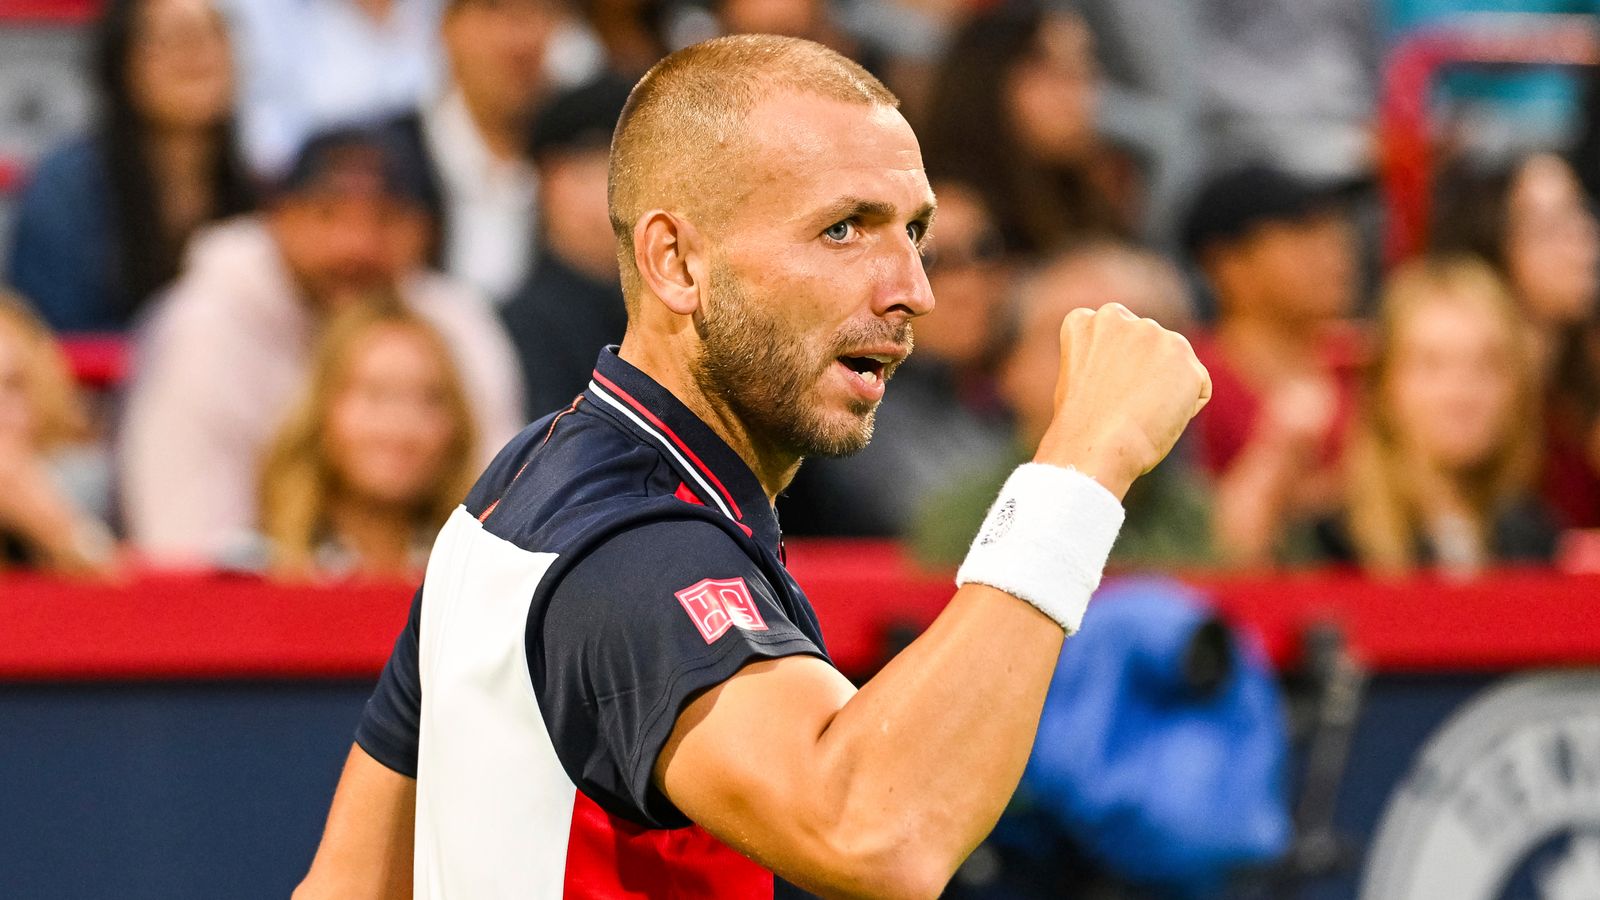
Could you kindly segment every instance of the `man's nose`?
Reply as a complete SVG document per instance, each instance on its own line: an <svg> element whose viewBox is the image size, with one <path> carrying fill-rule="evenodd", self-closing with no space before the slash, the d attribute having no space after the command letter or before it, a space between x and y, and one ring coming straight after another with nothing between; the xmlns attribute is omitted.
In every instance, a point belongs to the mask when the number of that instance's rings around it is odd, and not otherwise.
<svg viewBox="0 0 1600 900"><path fill-rule="evenodd" d="M882 262L881 277L875 298L874 313L880 316L900 315L909 318L925 315L934 308L935 302L920 253L908 237L891 248Z"/></svg>

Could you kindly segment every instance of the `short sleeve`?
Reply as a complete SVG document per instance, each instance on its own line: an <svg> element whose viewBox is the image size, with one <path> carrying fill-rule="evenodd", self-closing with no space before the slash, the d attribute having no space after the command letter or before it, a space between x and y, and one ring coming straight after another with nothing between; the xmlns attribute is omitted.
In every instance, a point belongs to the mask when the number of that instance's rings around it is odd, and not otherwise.
<svg viewBox="0 0 1600 900"><path fill-rule="evenodd" d="M793 621L771 581L731 534L704 520L675 520L638 526L613 537L573 564L550 593L541 623L530 623L528 657L541 709L561 762L582 791L610 812L655 827L679 827L689 822L653 785L653 769L682 709L696 695L725 681L750 662L799 654L827 657Z"/></svg>
<svg viewBox="0 0 1600 900"><path fill-rule="evenodd" d="M368 755L391 770L412 778L417 775L421 696L419 668L419 620L422 591L419 587L414 598L406 626L397 639L374 692L367 702L356 730L356 742Z"/></svg>

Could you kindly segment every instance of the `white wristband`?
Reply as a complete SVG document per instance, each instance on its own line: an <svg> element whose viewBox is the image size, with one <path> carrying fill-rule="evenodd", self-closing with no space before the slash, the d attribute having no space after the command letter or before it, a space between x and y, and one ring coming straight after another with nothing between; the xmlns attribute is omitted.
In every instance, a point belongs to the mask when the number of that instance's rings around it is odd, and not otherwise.
<svg viewBox="0 0 1600 900"><path fill-rule="evenodd" d="M1078 470L1046 464L1030 463L1018 467L1003 486L956 577L957 587L972 583L988 585L1029 603L1058 623L1070 635L1078 629L1091 594L1098 587L1105 564L1124 518L1124 510L1115 497L1100 484Z"/></svg>

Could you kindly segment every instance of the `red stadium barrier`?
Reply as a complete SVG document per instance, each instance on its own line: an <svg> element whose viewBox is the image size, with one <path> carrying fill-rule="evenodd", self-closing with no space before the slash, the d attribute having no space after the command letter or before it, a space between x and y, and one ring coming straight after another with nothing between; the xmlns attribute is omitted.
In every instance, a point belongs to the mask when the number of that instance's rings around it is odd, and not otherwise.
<svg viewBox="0 0 1600 900"><path fill-rule="evenodd" d="M68 581L21 574L0 575L0 680L207 679L371 677L379 671L408 610L411 588L395 585L283 586L248 576L148 574L118 583ZM1554 666L1600 665L1600 576L1507 571L1462 584L1429 578L1377 582L1342 573L1190 579L1212 596L1223 615L1257 637L1279 665L1293 665L1305 628L1326 622L1342 627L1354 652L1379 671L1482 671ZM888 639L897 627L920 629L942 609L952 590L950 577L917 571L895 545L877 542L799 541L790 543L790 567L817 607L834 660L845 672L866 673L882 662Z"/></svg>
<svg viewBox="0 0 1600 900"><path fill-rule="evenodd" d="M101 0L0 0L0 25L43 23L76 24L88 23L97 17L103 4Z"/></svg>

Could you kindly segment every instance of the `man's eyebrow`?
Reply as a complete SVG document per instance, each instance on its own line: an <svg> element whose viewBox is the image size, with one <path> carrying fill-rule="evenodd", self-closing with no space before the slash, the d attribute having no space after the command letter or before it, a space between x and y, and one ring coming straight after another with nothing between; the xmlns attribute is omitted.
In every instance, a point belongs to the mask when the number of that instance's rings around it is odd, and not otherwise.
<svg viewBox="0 0 1600 900"><path fill-rule="evenodd" d="M824 218L831 222L855 218L894 219L899 209L893 202L857 197L842 197L827 206L819 213L819 218ZM925 201L912 217L913 221L930 221L934 211L934 203Z"/></svg>

